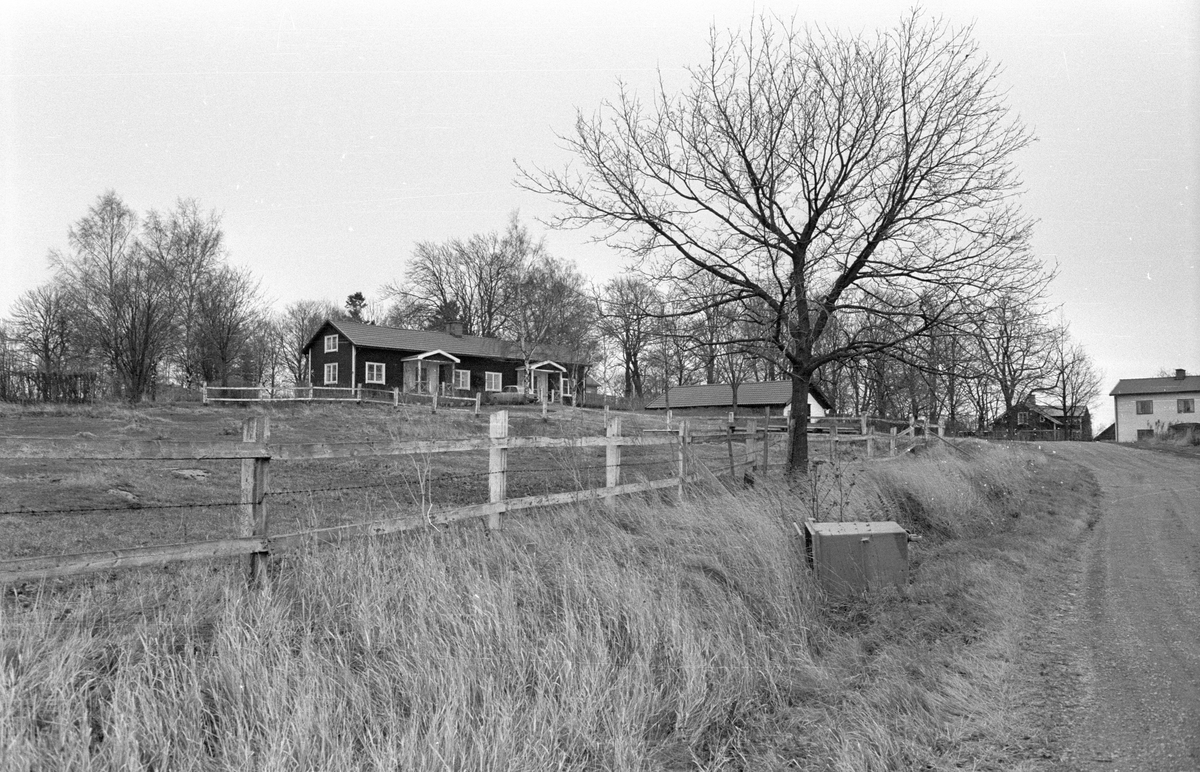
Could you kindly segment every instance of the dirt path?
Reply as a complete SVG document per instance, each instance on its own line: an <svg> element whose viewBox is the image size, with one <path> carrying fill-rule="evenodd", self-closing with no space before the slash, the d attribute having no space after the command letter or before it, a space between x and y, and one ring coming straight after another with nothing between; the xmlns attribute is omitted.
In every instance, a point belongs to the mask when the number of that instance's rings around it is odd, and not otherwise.
<svg viewBox="0 0 1200 772"><path fill-rule="evenodd" d="M1200 770L1200 461L1099 443L1061 443L1054 451L1091 469L1103 489L1103 513L1075 565L1066 569L1057 614L1046 620L1035 657L1041 660L1049 700L1055 706L1059 753L1055 768L1082 770Z"/></svg>

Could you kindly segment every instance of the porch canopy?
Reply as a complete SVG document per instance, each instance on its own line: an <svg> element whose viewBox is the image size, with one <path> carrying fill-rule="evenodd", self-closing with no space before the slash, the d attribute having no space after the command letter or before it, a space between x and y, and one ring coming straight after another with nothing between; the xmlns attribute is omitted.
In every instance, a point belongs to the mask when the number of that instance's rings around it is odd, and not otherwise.
<svg viewBox="0 0 1200 772"><path fill-rule="evenodd" d="M547 360L531 365L528 371L532 373L543 372L550 374L558 373L559 375L568 373L568 368L553 361ZM517 368L519 372L526 369L524 365Z"/></svg>
<svg viewBox="0 0 1200 772"><path fill-rule="evenodd" d="M406 362L419 362L431 364L457 364L461 363L461 359L448 353L443 350L438 349L403 358L401 361Z"/></svg>

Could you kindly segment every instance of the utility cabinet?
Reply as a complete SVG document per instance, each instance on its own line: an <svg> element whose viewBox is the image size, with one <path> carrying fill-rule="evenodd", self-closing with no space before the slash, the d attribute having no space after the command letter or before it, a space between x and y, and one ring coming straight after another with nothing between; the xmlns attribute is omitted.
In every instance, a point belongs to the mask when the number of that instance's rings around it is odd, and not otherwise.
<svg viewBox="0 0 1200 772"><path fill-rule="evenodd" d="M813 568L818 584L830 598L837 598L890 585L905 587L908 582L908 546L909 536L906 530L894 522L809 522L805 523L805 546L809 565Z"/></svg>

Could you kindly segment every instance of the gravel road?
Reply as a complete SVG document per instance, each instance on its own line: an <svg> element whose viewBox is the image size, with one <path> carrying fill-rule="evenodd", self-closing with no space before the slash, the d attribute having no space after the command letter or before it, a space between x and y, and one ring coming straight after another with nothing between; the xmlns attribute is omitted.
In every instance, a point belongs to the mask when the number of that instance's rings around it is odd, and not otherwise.
<svg viewBox="0 0 1200 772"><path fill-rule="evenodd" d="M1063 607L1063 624L1048 623L1075 666L1074 694L1061 694L1058 700L1067 717L1063 722L1061 768L1080 770L1148 771L1200 770L1200 460L1099 443L1061 443L1054 447L1056 454L1091 468L1103 491L1103 513L1082 551L1077 573L1065 587L1076 591Z"/></svg>

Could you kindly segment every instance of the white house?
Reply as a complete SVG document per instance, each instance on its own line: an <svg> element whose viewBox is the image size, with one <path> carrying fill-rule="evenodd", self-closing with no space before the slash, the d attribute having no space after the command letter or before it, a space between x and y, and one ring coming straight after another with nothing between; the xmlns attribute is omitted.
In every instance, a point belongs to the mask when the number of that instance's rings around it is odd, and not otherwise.
<svg viewBox="0 0 1200 772"><path fill-rule="evenodd" d="M1117 442L1132 442L1153 437L1156 432L1165 432L1173 424L1200 422L1200 415L1196 412L1200 397L1200 375L1188 375L1183 369L1177 369L1173 377L1122 379L1109 394L1115 398L1115 438Z"/></svg>

